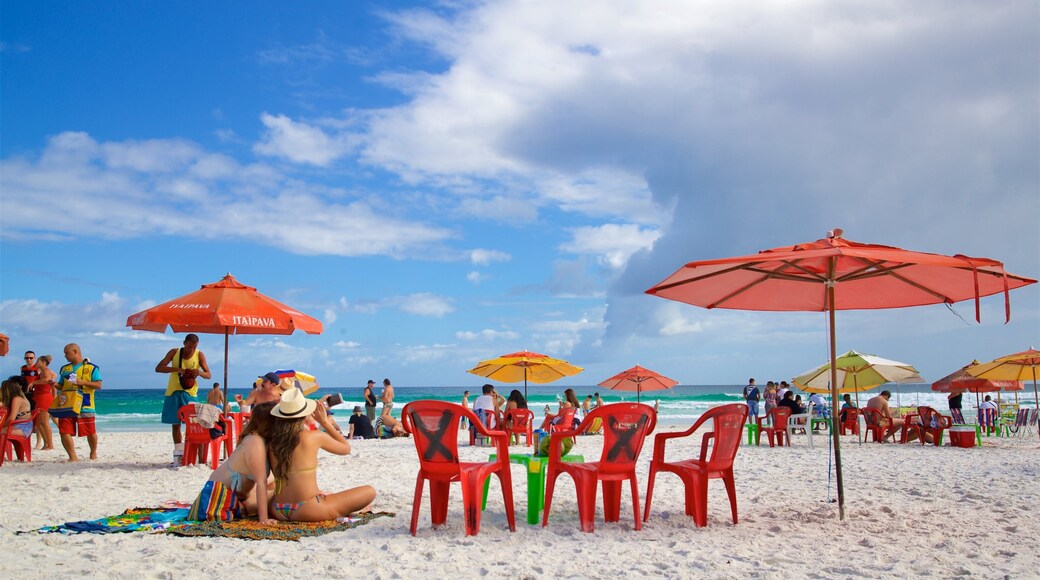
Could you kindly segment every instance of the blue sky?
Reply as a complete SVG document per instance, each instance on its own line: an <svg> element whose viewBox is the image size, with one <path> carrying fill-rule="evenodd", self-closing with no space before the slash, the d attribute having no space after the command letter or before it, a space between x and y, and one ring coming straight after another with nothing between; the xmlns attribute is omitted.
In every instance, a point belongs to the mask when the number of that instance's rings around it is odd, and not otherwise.
<svg viewBox="0 0 1040 580"><path fill-rule="evenodd" d="M235 3L1 2L0 330L11 336L12 349L60 355L63 344L76 341L104 371L107 387L142 388L166 384L151 368L183 337L128 330L127 315L218 280L226 273L325 322L325 334L231 338L231 385L241 386L272 367L312 372L327 387L360 387L368 377L406 386L474 386L483 381L463 372L481 359L526 348L566 359L588 370L560 385L592 385L637 362L688 384L741 384L748 377L785 379L822 363L827 357L824 315L705 311L641 293L688 261L722 257L818 239L837 226L852 240L1000 259L1016 275L1040 276L1040 9L1035 2L796 2L792 3L549 1ZM973 323L973 304L838 314L838 345L914 364L932 381L969 362L1040 346L1040 293L1035 285L1012 293L1012 323L1004 325L1000 297L983 300L982 325ZM222 338L203 335L202 347L215 371L222 367ZM20 356L0 359L4 375L16 372Z"/></svg>

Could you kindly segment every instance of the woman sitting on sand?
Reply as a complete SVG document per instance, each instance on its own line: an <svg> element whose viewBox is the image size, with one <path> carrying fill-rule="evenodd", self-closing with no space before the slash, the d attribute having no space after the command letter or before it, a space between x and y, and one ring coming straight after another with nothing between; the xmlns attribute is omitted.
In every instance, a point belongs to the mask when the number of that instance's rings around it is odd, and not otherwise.
<svg viewBox="0 0 1040 580"><path fill-rule="evenodd" d="M38 358L35 366L38 373L37 377L32 384L34 401L36 406L40 411L36 417L35 426L37 437L35 448L42 450L54 449L53 442L53 434L50 424L51 418L48 410L55 397L54 387L57 376L55 372L49 368L52 359L52 355L43 355Z"/></svg>
<svg viewBox="0 0 1040 580"><path fill-rule="evenodd" d="M275 489L270 506L276 519L286 521L327 521L368 509L377 493L372 486L362 486L331 494L325 494L317 486L318 449L338 455L348 455L352 449L344 436L331 425L324 405L305 397L300 389L289 389L282 396L280 401L271 413L276 419L268 447L271 469L275 479ZM307 416L311 416L325 431L309 431L304 427Z"/></svg>
<svg viewBox="0 0 1040 580"><path fill-rule="evenodd" d="M21 385L17 381L9 379L4 381L0 385L0 403L8 412L4 423L10 427L4 427L4 431L14 430L27 437L32 433L33 424L27 420L31 414L31 407L28 399L24 396ZM22 421L26 422L15 425L10 425L15 421ZM0 448L0 452L5 451Z"/></svg>
<svg viewBox="0 0 1040 580"><path fill-rule="evenodd" d="M270 472L267 455L267 446L275 421L271 414L276 403L264 403L253 406L249 420L243 429L234 452L211 475L200 494L189 510L188 520L212 520L229 521L247 515L257 514L260 523L269 524L277 522L269 516L268 476Z"/></svg>

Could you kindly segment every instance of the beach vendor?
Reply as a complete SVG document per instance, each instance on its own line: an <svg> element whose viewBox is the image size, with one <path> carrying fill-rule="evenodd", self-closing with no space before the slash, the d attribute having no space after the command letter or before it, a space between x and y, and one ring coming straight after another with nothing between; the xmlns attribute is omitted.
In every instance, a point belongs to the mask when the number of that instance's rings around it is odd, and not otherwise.
<svg viewBox="0 0 1040 580"><path fill-rule="evenodd" d="M64 351L68 364L62 366L58 374L60 381L58 385L59 394L52 405L52 415L58 416L54 405L60 406L74 395L82 400L79 411L70 410L62 414L58 421L59 432L62 444L68 455L71 463L79 460L75 449L74 436L87 437L90 453L90 459L97 459L97 445L98 441L95 423L95 392L103 387L99 367L84 358L78 345L73 342L65 346Z"/></svg>
<svg viewBox="0 0 1040 580"><path fill-rule="evenodd" d="M243 429L238 444L231 455L213 472L189 510L188 519L199 521L230 521L248 515L257 514L260 524L273 524L277 522L269 516L269 501L268 480L270 472L267 454L267 444L274 422L271 412L276 403L270 402L256 405L252 408L250 420Z"/></svg>
<svg viewBox="0 0 1040 580"><path fill-rule="evenodd" d="M198 388L197 378L210 379L211 373L204 354L198 349L199 337L195 334L188 334L183 341L183 347L171 349L155 367L155 372L169 374L161 418L161 423L171 425L172 437L175 448L182 444L181 426L178 412L181 407L197 400Z"/></svg>

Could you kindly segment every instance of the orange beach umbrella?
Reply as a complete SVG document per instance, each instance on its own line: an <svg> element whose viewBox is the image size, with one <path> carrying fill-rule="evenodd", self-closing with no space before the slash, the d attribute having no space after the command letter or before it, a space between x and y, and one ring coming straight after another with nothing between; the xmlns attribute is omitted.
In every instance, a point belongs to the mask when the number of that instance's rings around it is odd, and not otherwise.
<svg viewBox="0 0 1040 580"><path fill-rule="evenodd" d="M137 330L164 332L168 328L177 333L224 334L224 396L227 401L228 377L228 336L234 334L288 335L298 330L311 334L321 334L323 327L320 321L258 292L256 288L239 283L229 272L223 279L215 283L202 285L199 290L131 315L127 320L127 326Z"/></svg>
<svg viewBox="0 0 1040 580"><path fill-rule="evenodd" d="M535 383L550 383L567 376L572 376L582 372L583 368L571 364L566 361L550 357L544 354L528 351L521 351L513 353L505 354L499 357L479 362L475 367L466 372L505 383L524 382L524 397L527 398L527 387L528 381Z"/></svg>
<svg viewBox="0 0 1040 580"><path fill-rule="evenodd" d="M764 250L755 255L690 262L645 293L710 309L717 308L760 311L816 311L828 313L832 416L838 417L835 310L894 308L975 300L976 320L980 317L979 297L1004 293L1006 318L1010 319L1009 291L1037 281L1007 273L999 261L960 255L949 256L911 251L889 246L860 243L843 239L841 229L835 229L824 239L798 245ZM844 495L838 429L832 429L833 448L840 519L844 519Z"/></svg>
<svg viewBox="0 0 1040 580"><path fill-rule="evenodd" d="M603 381L598 385L613 390L637 392L637 402L640 402L641 391L662 390L672 388L679 382L649 369L637 365Z"/></svg>

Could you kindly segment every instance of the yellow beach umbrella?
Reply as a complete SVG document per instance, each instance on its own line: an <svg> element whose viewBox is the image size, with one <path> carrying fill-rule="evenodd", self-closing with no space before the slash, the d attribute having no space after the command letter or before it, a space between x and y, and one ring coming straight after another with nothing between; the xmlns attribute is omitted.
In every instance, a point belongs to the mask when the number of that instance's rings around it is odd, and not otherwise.
<svg viewBox="0 0 1040 580"><path fill-rule="evenodd" d="M1040 351L1030 348L1029 350L998 358L990 362L972 366L965 369L967 373L975 377L987 379L1020 381L1031 380L1034 388L1034 395L1037 399L1036 406L1040 410L1040 397L1037 393L1037 379L1040 374Z"/></svg>
<svg viewBox="0 0 1040 580"><path fill-rule="evenodd" d="M527 383L532 382L541 384L553 382L567 376L573 376L585 370L560 359L553 358L543 354L527 351L521 351L514 353L506 354L496 358L479 362L475 367L466 372L501 382L509 383L524 382L524 395L527 399Z"/></svg>

